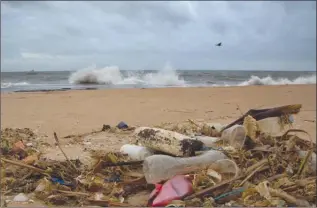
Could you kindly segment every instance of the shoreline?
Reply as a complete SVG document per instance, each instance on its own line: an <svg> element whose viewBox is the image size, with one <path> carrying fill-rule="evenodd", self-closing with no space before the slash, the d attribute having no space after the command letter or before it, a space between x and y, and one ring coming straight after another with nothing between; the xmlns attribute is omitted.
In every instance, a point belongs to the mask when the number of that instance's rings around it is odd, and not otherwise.
<svg viewBox="0 0 317 208"><path fill-rule="evenodd" d="M294 104L303 104L301 112L295 116L296 128L300 128L309 132L312 138L316 138L316 84L309 84L305 85L236 86L220 87L184 87L162 88L127 88L121 89L115 88L103 89L51 91L39 92L1 92L1 127L24 128L34 129L43 134L50 135L55 131L63 136L90 132L94 130L101 130L103 123L113 126L122 121L134 126L152 126L167 122L177 123L191 119L226 124L233 121L252 108L263 108Z"/></svg>
<svg viewBox="0 0 317 208"><path fill-rule="evenodd" d="M125 88L106 88L86 87L81 89L71 88L50 89L46 89L26 90L4 91L1 90L1 94L14 93L28 93L49 92L54 92L75 91L97 91L118 90L131 90L158 89L187 89L208 88L238 88L259 87L273 87L294 86L311 86L315 85L316 87L316 84L286 84L282 85L249 85L243 86L245 85L227 86L187 86L179 87L181 86L163 87L151 87L147 88L145 87Z"/></svg>

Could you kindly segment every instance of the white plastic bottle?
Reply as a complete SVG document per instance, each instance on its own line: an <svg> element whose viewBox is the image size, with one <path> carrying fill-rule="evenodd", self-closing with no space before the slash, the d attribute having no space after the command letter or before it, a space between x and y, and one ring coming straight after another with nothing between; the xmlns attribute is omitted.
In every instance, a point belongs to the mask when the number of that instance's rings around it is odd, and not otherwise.
<svg viewBox="0 0 317 208"><path fill-rule="evenodd" d="M232 146L236 148L241 148L243 147L245 142L246 134L245 128L241 125L235 125L227 129L225 129L222 133L221 138L226 142L227 142Z"/></svg>
<svg viewBox="0 0 317 208"><path fill-rule="evenodd" d="M214 150L210 150L203 154L198 156L186 158L178 158L165 155L153 155L145 159L143 163L143 170L147 183L154 184L171 178L176 175L183 174L198 170L210 165L219 160L227 159L226 155L219 151Z"/></svg>
<svg viewBox="0 0 317 208"><path fill-rule="evenodd" d="M143 160L147 157L154 155L154 151L149 148L141 146L129 144L125 144L120 148L120 152L121 152L128 155L131 159L136 160Z"/></svg>
<svg viewBox="0 0 317 208"><path fill-rule="evenodd" d="M217 147L216 143L222 139L220 138L215 137L203 136L195 136L196 139L202 142L203 142L206 147L210 147L214 148Z"/></svg>

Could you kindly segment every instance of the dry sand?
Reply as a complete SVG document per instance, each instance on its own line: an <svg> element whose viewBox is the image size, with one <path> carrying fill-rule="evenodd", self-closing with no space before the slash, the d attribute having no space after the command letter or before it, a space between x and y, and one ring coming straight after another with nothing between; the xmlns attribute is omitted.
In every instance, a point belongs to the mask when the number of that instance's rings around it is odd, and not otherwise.
<svg viewBox="0 0 317 208"><path fill-rule="evenodd" d="M52 92L12 93L1 93L1 128L5 127L22 128L27 127L48 135L52 135L54 131L63 136L80 133L88 132L101 129L103 124L116 125L119 121L124 121L132 125L137 125L150 126L159 124L163 122L180 122L189 119L198 119L215 122L228 123L238 118L242 112L245 112L251 108L261 108L298 103L304 105L299 115L295 117L296 127L301 128L308 131L314 139L316 136L316 85L286 85L282 86L259 86L237 87L202 88L176 88L154 89L122 89L100 90L74 91ZM239 106L240 110L236 108Z"/></svg>

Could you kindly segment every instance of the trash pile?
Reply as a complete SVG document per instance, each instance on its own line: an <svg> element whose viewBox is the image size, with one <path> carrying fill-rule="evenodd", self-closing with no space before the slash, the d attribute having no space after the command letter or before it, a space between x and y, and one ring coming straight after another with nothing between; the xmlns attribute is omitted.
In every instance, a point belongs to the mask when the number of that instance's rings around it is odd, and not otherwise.
<svg viewBox="0 0 317 208"><path fill-rule="evenodd" d="M81 206L119 206L124 207L135 206L128 202L130 198L138 193L147 193L148 199L137 206L164 207L263 206L316 206L316 145L305 131L291 128L294 122L293 114L300 113L301 105L297 104L268 109L250 110L235 121L227 125L204 123L189 120L185 123L176 125L166 124L154 127L144 127L132 128L123 122L112 128L108 125L103 126L102 131L107 131L115 133L119 131L128 131L134 139L131 143L123 145L118 152L96 151L91 151L91 159L95 164L91 167L86 166L79 159L73 160L68 158L59 142L58 135L54 133L55 142L66 159L62 161L48 160L42 157L43 151L38 150L38 143L34 142L35 133L28 129L5 129L1 131L1 199L5 196L13 196L12 201L20 203L31 203L35 200L43 201L46 205ZM1 200L2 205L6 206L10 200Z"/></svg>

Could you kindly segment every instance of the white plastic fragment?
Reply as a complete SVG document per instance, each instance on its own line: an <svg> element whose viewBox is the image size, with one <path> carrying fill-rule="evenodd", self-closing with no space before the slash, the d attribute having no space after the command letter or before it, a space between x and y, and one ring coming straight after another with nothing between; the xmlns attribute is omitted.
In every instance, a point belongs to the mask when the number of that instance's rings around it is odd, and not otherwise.
<svg viewBox="0 0 317 208"><path fill-rule="evenodd" d="M13 200L15 202L27 202L29 199L24 193L20 193L14 197Z"/></svg>

